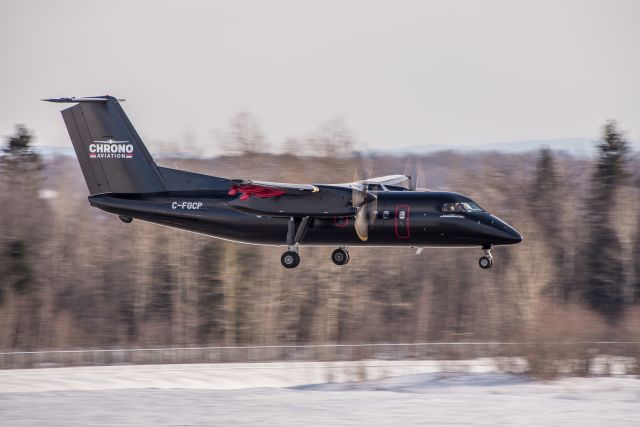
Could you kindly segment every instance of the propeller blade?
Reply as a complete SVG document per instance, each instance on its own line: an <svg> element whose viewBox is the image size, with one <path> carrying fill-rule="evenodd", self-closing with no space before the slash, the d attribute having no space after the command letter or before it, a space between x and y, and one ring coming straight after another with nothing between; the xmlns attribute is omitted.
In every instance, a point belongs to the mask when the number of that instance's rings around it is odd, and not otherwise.
<svg viewBox="0 0 640 427"><path fill-rule="evenodd" d="M405 162L404 174L409 177L408 188L411 191L415 191L417 187L417 174L415 161L412 157L408 157L406 163Z"/></svg>
<svg viewBox="0 0 640 427"><path fill-rule="evenodd" d="M366 204L368 219L368 221L369 225L373 225L375 221L377 218L377 202L378 200L376 196L375 200L372 201Z"/></svg>
<svg viewBox="0 0 640 427"><path fill-rule="evenodd" d="M425 174L422 168L420 168L417 173L415 181L414 190L417 189L421 188L422 189L426 188L426 182Z"/></svg>
<svg viewBox="0 0 640 427"><path fill-rule="evenodd" d="M360 240L366 242L368 239L368 228L369 226L367 218L366 205L359 208L355 220L355 230Z"/></svg>
<svg viewBox="0 0 640 427"><path fill-rule="evenodd" d="M357 208L361 206L364 202L364 196L361 190L362 189L357 188L354 186L352 190L352 204L354 208ZM354 171L354 178L353 182L356 182L361 180L359 172L357 168Z"/></svg>
<svg viewBox="0 0 640 427"><path fill-rule="evenodd" d="M368 241L368 235L370 224L371 226L377 217L374 213L377 209L377 199L376 195L367 191L367 186L363 184L360 188L354 187L352 193L352 201L353 207L357 209L354 227L357 234L361 241ZM360 155L360 160L363 173L361 176L359 168L354 169L354 182L370 179L373 167L372 160Z"/></svg>

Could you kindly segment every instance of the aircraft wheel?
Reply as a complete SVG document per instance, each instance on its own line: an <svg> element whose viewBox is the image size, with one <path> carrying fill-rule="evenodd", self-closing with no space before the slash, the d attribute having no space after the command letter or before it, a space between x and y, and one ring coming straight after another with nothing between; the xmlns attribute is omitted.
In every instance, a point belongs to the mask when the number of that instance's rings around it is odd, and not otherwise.
<svg viewBox="0 0 640 427"><path fill-rule="evenodd" d="M332 252L331 259L336 265L344 265L348 263L350 258L348 251L342 248L338 248Z"/></svg>
<svg viewBox="0 0 640 427"><path fill-rule="evenodd" d="M288 251L284 253L283 254L281 258L281 262L284 267L289 269L294 268L298 266L300 262L300 257L298 253L292 251Z"/></svg>
<svg viewBox="0 0 640 427"><path fill-rule="evenodd" d="M482 256L479 260L479 266L483 269L490 269L492 266L492 258L486 256Z"/></svg>

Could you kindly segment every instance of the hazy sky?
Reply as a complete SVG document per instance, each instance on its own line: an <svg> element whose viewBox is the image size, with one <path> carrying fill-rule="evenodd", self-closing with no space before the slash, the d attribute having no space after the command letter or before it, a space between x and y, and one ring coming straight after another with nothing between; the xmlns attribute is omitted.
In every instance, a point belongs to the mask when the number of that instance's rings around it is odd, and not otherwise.
<svg viewBox="0 0 640 427"><path fill-rule="evenodd" d="M37 102L39 98L109 94L125 98L124 108L145 141L180 139L188 135L211 150L213 130L225 126L231 116L243 109L254 113L271 142L278 145L287 136L303 136L328 119L343 117L364 148L426 144L475 144L517 140L596 136L605 120L614 117L636 142L640 137L640 1L337 1L16 1L0 0L0 135L10 134L15 123L24 123L36 130L41 145L69 145L58 105Z"/></svg>

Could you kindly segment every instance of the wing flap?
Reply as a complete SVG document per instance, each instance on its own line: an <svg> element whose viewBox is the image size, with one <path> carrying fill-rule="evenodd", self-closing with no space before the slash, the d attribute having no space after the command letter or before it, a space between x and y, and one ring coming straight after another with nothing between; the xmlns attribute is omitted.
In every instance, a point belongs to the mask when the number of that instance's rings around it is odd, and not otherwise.
<svg viewBox="0 0 640 427"><path fill-rule="evenodd" d="M232 196L240 194L240 200L246 200L252 197L263 198L267 198L278 197L284 195L302 195L321 191L317 186L308 184L299 184L281 183L246 180L234 180L228 194Z"/></svg>

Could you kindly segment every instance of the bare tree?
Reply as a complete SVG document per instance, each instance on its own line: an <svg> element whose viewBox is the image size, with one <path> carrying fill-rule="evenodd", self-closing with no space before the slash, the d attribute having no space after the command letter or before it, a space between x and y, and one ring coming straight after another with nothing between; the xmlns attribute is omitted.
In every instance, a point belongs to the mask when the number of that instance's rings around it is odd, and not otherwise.
<svg viewBox="0 0 640 427"><path fill-rule="evenodd" d="M321 156L329 158L338 158L350 155L354 148L354 137L352 133L348 128L344 120L340 118L336 118L325 122L320 125L316 132L310 135L307 140L307 144L313 154L318 154Z"/></svg>
<svg viewBox="0 0 640 427"><path fill-rule="evenodd" d="M227 129L222 134L222 142L226 153L233 155L245 155L259 153L268 151L268 145L264 134L256 118L249 112L244 111L238 113L230 119Z"/></svg>

